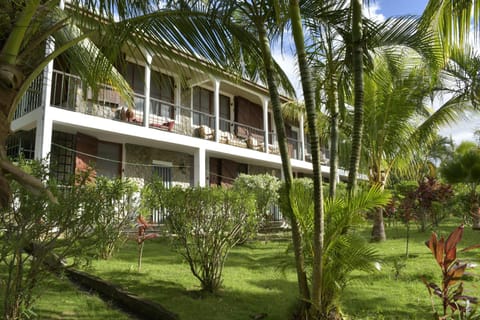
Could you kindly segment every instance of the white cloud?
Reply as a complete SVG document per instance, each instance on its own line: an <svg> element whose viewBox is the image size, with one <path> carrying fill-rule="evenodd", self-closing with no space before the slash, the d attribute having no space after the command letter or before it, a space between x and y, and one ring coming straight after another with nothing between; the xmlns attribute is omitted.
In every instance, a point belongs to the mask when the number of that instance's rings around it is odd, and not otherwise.
<svg viewBox="0 0 480 320"><path fill-rule="evenodd" d="M364 6L362 11L363 11L364 16L371 19L375 21L382 22L386 20L385 16L379 12L381 9L378 3L370 2L368 6Z"/></svg>

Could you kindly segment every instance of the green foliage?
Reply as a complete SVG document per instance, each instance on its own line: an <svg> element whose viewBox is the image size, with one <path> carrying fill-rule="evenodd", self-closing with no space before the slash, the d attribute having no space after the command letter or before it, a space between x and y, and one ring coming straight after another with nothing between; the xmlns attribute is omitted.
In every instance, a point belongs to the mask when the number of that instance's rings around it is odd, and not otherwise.
<svg viewBox="0 0 480 320"><path fill-rule="evenodd" d="M359 234L355 232L355 228L364 221L364 215L370 210L387 204L391 195L375 187L371 189L359 191L356 195L350 198L340 194L333 199L329 199L324 203L325 215L325 228L323 258L323 274L321 290L322 302L321 310L326 314L339 309L339 300L340 294L349 281L353 271L357 270L369 272L375 271L375 263L380 259L378 254ZM313 230L313 185L310 179L295 179L292 188L292 192L290 196L293 211L299 224L303 237L303 245L306 258L310 262L315 259L312 240Z"/></svg>
<svg viewBox="0 0 480 320"><path fill-rule="evenodd" d="M128 180L120 179L110 179L103 177L98 177L93 184L88 185L88 189L90 201L89 206L93 206L92 210L97 210L97 219L92 227L96 238L98 256L103 259L107 259L111 257L115 249L126 240L125 230L129 227L132 227L135 220L137 208L137 199L136 195L138 188L136 184Z"/></svg>
<svg viewBox="0 0 480 320"><path fill-rule="evenodd" d="M234 189L241 193L250 193L254 195L256 203L256 214L264 221L269 219L270 209L278 200L278 193L281 183L279 179L269 174L255 175L240 174L235 180L233 184Z"/></svg>
<svg viewBox="0 0 480 320"><path fill-rule="evenodd" d="M0 236L0 263L6 268L8 276L3 283L4 309L4 319L20 319L27 315L34 301L41 293L35 289L49 271L58 271L62 259L69 258L75 263L88 260L97 247L96 240L92 227L98 220L99 213L90 198L91 194L88 190L86 183L89 173L77 177L70 186L59 188L53 179L48 180L48 170L45 164L37 162L20 162L21 168L33 176L47 182L49 188L54 196L58 199L58 203L51 203L45 193L33 193L28 189L15 182L11 183L13 197L9 207L3 208L0 215L0 225L2 229Z"/></svg>
<svg viewBox="0 0 480 320"><path fill-rule="evenodd" d="M238 192L238 190L215 188L191 188L183 189L178 186L171 189L164 190L158 194L162 199L163 204L168 212L167 226L170 232L175 235L173 239L175 248L187 261L193 274L201 283L202 289L209 292L215 292L220 288L222 281L222 271L228 253L231 248L248 237L251 232L256 230L258 223L255 213L255 203L252 195Z"/></svg>

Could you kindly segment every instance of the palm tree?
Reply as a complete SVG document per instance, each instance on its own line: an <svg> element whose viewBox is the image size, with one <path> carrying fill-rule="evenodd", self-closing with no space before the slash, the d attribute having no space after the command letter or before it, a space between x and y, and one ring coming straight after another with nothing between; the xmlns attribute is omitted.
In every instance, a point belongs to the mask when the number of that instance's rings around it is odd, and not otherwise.
<svg viewBox="0 0 480 320"><path fill-rule="evenodd" d="M480 21L478 18L480 14L480 7L478 1L474 0L429 0L422 16L422 24L424 28L431 28L437 31L440 35L446 53L448 53L451 45L462 45L470 41L469 37L473 29L475 37L480 29Z"/></svg>
<svg viewBox="0 0 480 320"><path fill-rule="evenodd" d="M298 59L306 111L311 146L313 173L313 180L314 186L313 190L314 208L314 228L312 237L314 257L313 261L312 290L312 294L311 298L313 309L311 312L312 316L316 318L323 313L321 292L322 288L323 266L324 217L323 206L322 179L320 157L321 153L319 143L319 137L317 131L317 113L314 94L312 77L305 48L305 41L303 32L302 17L300 11L299 0L290 0L289 15L291 20L293 36Z"/></svg>
<svg viewBox="0 0 480 320"><path fill-rule="evenodd" d="M419 56L404 50L405 58L398 57L392 60L391 56L377 56L374 60L374 71L365 78L365 128L363 136L363 148L362 157L368 165L369 170L368 175L370 184L384 187L388 181L390 174L393 170L403 172L412 168L411 161L413 152L421 142L418 135L415 122L418 117L428 115L424 100L430 93L430 81L427 75L426 68ZM372 240L381 241L386 239L383 220L383 209L376 209L372 233Z"/></svg>

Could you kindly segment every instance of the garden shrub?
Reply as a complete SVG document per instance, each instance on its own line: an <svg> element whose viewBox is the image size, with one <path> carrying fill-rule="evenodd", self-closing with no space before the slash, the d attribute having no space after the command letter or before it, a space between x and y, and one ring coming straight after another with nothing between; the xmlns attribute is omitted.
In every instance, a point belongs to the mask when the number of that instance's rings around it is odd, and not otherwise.
<svg viewBox="0 0 480 320"><path fill-rule="evenodd" d="M49 179L49 171L47 165L37 162L26 163L21 161L19 165L27 172L47 183L49 189L59 202L53 204L44 193L35 192L20 185L14 181L10 183L12 194L12 200L9 206L0 211L0 262L5 268L7 275L2 282L3 300L4 304L3 313L3 318L8 320L26 318L31 312L33 304L41 292L35 289L50 271L59 271L60 262L69 257L72 264L88 261L97 246L92 227L98 220L98 212L95 204L90 200L91 194L86 185L86 181L90 173L88 172L76 177L68 186L57 186L55 179Z"/></svg>
<svg viewBox="0 0 480 320"><path fill-rule="evenodd" d="M136 184L128 180L122 179L110 179L103 177L97 177L95 182L88 186L90 196L91 206L95 206L97 211L97 219L92 227L95 231L97 245L97 255L103 259L107 259L111 257L114 252L126 239L126 235L125 230L133 226L137 215L137 196L138 188Z"/></svg>
<svg viewBox="0 0 480 320"><path fill-rule="evenodd" d="M268 174L254 175L240 174L235 180L233 184L234 189L241 193L250 193L255 197L256 209L256 213L260 222L261 220L260 226L273 219L270 215L272 206L276 204L278 201L279 194L278 193L281 183L279 179L273 176Z"/></svg>
<svg viewBox="0 0 480 320"><path fill-rule="evenodd" d="M161 193L164 205L169 213L167 224L168 229L173 235L172 239L176 250L186 259L194 276L200 281L203 290L214 293L221 287L223 267L230 249L256 229L258 222L255 213L255 204L254 197L247 193L238 192L238 190L217 188L191 188L183 189L178 186Z"/></svg>

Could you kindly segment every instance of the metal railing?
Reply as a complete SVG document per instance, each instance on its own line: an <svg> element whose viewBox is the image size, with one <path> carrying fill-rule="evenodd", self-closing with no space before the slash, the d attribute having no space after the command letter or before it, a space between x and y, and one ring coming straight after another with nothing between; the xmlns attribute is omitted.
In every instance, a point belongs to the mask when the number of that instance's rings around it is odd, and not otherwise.
<svg viewBox="0 0 480 320"><path fill-rule="evenodd" d="M42 95L43 89L43 72L32 82L22 98L19 103L16 110L14 115L14 119L17 119L42 106L43 100L42 102L43 93Z"/></svg>
<svg viewBox="0 0 480 320"><path fill-rule="evenodd" d="M150 98L150 110L148 116L144 115L145 111L145 96L138 94L134 94L134 112L127 111L127 104L113 88L107 85L101 85L98 92L94 93L91 89L84 87L85 85L78 76L54 70L52 80L51 104L56 107L113 120L122 121L137 125L145 125L151 128L189 136L212 140L215 140L215 116L211 114L174 104L170 102L153 98ZM219 142L245 148L265 152L265 131L256 127L222 118L219 118ZM290 158L302 160L303 156L302 143L297 139L287 138L287 142ZM276 132L268 132L268 153L279 154ZM305 160L309 161L307 148Z"/></svg>

